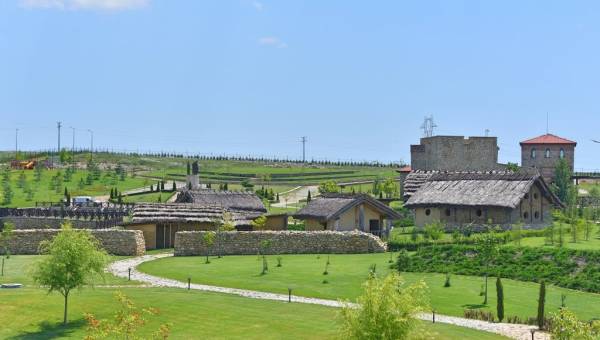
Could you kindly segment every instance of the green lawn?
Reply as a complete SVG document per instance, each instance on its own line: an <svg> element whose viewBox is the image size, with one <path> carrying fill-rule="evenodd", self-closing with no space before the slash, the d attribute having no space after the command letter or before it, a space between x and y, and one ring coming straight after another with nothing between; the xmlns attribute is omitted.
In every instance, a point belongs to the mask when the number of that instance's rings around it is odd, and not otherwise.
<svg viewBox="0 0 600 340"><path fill-rule="evenodd" d="M80 179L83 178L84 182L87 175L87 171L83 170L76 171L69 182L62 182L59 188L54 191L51 187L51 178L56 175L59 170L54 169L52 170L44 170L39 182L35 181L34 176L35 171L31 170L11 170L11 186L14 196L10 204L4 206L0 200L0 206L19 207L23 207L34 206L36 201L43 202L57 202L64 198L64 188L67 187L72 197L79 196L108 196L111 188L115 187L120 191L124 191L141 187L152 184L151 180L139 177L132 178L128 176L123 182L111 175L115 172L103 171L100 179L95 181L90 185L84 185L80 187ZM23 188L19 188L19 177L21 173L25 174L25 184L33 189L34 194L31 200L27 200L27 196ZM62 169L60 173L64 174L66 170Z"/></svg>
<svg viewBox="0 0 600 340"><path fill-rule="evenodd" d="M293 304L244 298L230 295L162 288L141 288L132 286L119 289L141 307L154 307L160 309L160 315L151 318L143 336L147 336L162 323L172 323L172 339L208 338L229 339L233 338L246 339L336 339L340 321L337 309L314 305ZM47 294L46 290L35 287L30 274L31 267L43 257L19 255L13 256L5 262L5 276L0 278L0 282L21 282L27 286L21 289L0 289L0 339L13 339L82 338L85 334L84 313L91 313L100 318L111 318L118 306L114 297L116 290L112 288L104 288L98 285L119 285L138 284L108 274L102 279L95 280L96 288L85 288L74 292L70 299L69 319L71 323L66 327L61 326L62 308L62 298L58 293ZM496 335L448 325L424 323L423 328L436 339L505 339Z"/></svg>
<svg viewBox="0 0 600 340"><path fill-rule="evenodd" d="M269 274L260 276L261 263L256 256L228 256L221 259L215 259L209 264L204 264L203 257L183 257L167 258L142 264L139 268L146 273L186 281L189 276L193 282L229 287L284 293L291 287L295 295L333 299L355 299L360 293L362 284L368 275L370 265L376 264L378 274L383 275L389 272L389 254L364 254L360 255L330 255L329 275L323 275L328 255L282 255L282 268L276 267L276 256L269 256ZM443 288L445 274L403 273L405 280L412 282L422 279L429 285L431 304L434 309L443 314L462 316L465 309L472 308L481 308L495 311L495 279L490 279L489 300L488 306L481 306L483 298L479 296L483 278L453 275L451 281L453 287ZM523 317L536 316L538 285L534 283L521 282L507 279L503 281L505 293L505 315L517 315ZM550 286L547 290L547 311L556 311L560 306L560 295L565 293L567 305L582 318L587 319L600 317L600 295L581 292ZM329 281L324 285L323 280Z"/></svg>
<svg viewBox="0 0 600 340"><path fill-rule="evenodd" d="M583 239L583 235L580 235L578 242L571 242L571 235L565 232L564 238L565 240L563 245L565 248L579 250L600 250L600 237L597 236L596 229L591 238L587 241ZM544 237L530 237L521 239L521 246L536 247L557 247L557 245L554 246L546 245ZM510 244L514 245L514 242Z"/></svg>
<svg viewBox="0 0 600 340"><path fill-rule="evenodd" d="M124 288L120 290L141 307L157 307L161 313L157 316L151 317L143 335L147 336L162 323L172 323L172 339L210 338L217 339L336 339L340 322L338 309L314 305L287 303L244 298L230 295L162 288ZM69 317L71 321L67 327L63 327L60 323L62 315L62 298L56 294L47 295L44 290L27 288L15 290L0 290L0 325L0 339L17 339L82 338L85 334L84 313L91 313L100 318L111 318L118 306L114 298L115 290L99 288L82 290L74 293L71 298ZM448 325L424 323L422 327L436 339L506 339L496 335Z"/></svg>
<svg viewBox="0 0 600 340"><path fill-rule="evenodd" d="M128 203L154 203L159 202L159 197L161 202L165 202L175 193L169 192L154 192L152 193L135 195L123 197L123 202Z"/></svg>

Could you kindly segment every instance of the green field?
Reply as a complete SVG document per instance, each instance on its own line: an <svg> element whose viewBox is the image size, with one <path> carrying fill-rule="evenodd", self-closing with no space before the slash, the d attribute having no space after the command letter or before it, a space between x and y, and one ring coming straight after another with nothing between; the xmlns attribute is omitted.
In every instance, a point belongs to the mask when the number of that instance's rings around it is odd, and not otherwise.
<svg viewBox="0 0 600 340"><path fill-rule="evenodd" d="M154 203L159 202L159 197L161 202L166 202L170 197L175 194L172 192L155 192L151 193L143 194L127 196L123 197L123 202L128 203Z"/></svg>
<svg viewBox="0 0 600 340"><path fill-rule="evenodd" d="M361 285L368 276L370 265L376 264L378 274L383 275L389 272L389 254L365 254L361 255L330 255L329 275L323 275L327 259L327 255L282 255L282 268L276 267L276 256L269 256L269 273L261 277L261 263L256 256L230 256L214 260L209 264L203 264L202 257L172 257L145 263L140 266L140 270L150 274L185 281L190 276L193 282L221 286L282 293L287 293L288 287L292 287L294 295L332 299L355 299L360 293ZM429 286L432 307L438 312L449 315L462 316L465 309L481 308L495 312L495 278L490 279L489 302L487 306L480 305L483 299L479 294L484 279L476 277L453 275L451 279L452 287L444 289L445 274L401 273L408 283L423 279ZM600 295L581 292L550 286L547 290L547 312L556 311L560 307L561 295L565 293L567 306L584 319L600 318ZM516 315L522 317L536 316L538 284L503 279L506 315ZM329 281L324 285L323 280Z"/></svg>
<svg viewBox="0 0 600 340"><path fill-rule="evenodd" d="M149 322L142 335L147 337L163 323L172 323L172 339L204 338L225 339L336 339L340 322L339 310L322 306L250 299L237 296L177 289L135 287L136 283L106 275L105 280L96 280L96 285L107 284L123 286L120 290L141 307L156 307L161 313L157 316L148 318ZM62 327L62 297L57 294L47 294L45 290L34 287L29 274L31 266L42 256L12 256L6 263L6 275L0 278L0 282L23 282L27 287L20 289L0 289L0 339L15 339L82 338L85 334L84 313L91 313L100 319L113 317L118 305L114 297L116 288L85 288L72 294L70 301L69 318L70 322L67 327ZM505 339L496 335L448 325L425 323L421 326L436 339Z"/></svg>

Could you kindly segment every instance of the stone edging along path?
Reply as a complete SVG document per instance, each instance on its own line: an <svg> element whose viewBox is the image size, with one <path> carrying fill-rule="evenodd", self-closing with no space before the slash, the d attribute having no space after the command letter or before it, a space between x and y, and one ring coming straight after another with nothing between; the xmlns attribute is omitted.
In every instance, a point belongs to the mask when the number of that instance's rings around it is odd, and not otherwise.
<svg viewBox="0 0 600 340"><path fill-rule="evenodd" d="M173 254L165 253L166 254L148 255L113 262L108 268L109 272L118 277L127 278L129 274L129 270L131 267L131 279L137 281L157 287L166 287L187 289L189 285L185 282L149 275L138 271L136 267L142 263L162 258L173 256ZM523 340L527 340L531 339L531 330L536 328L534 326L499 323L493 323L482 321L436 314L435 318L436 322L444 323L499 334L514 339ZM198 284L191 284L189 289L235 295L250 298L288 302L289 295L241 289L214 286ZM313 304L337 308L343 307L344 303L339 301L333 300L303 297L291 295L291 301L297 303ZM535 340L543 340L550 339L549 333L535 332ZM432 321L432 315L428 314L424 314L419 317L427 321Z"/></svg>

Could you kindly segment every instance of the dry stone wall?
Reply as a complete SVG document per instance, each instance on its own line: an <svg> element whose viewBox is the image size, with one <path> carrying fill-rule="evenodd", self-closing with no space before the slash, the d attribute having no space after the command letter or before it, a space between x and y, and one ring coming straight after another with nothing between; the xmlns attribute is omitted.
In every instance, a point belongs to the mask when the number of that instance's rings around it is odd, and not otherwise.
<svg viewBox="0 0 600 340"><path fill-rule="evenodd" d="M99 241L102 246L109 254L125 256L137 256L145 254L145 243L142 231L124 230L108 229L106 230L91 230L91 234ZM31 230L15 230L13 236L8 245L9 250L11 254L39 254L39 246L42 241L50 240L61 230L57 229L33 229Z"/></svg>
<svg viewBox="0 0 600 340"><path fill-rule="evenodd" d="M266 249L265 254L340 254L363 253L378 253L385 252L386 246L379 238L371 234L356 231L348 232L320 231L307 232L299 231L253 231L247 232L241 231L239 232L225 232L219 235L220 241L216 238L213 246L208 249L210 254L215 254L218 246L223 255L254 255L258 253L263 241L270 241L270 246ZM175 234L175 256L184 256L205 255L207 250L203 238L207 231L182 231Z"/></svg>
<svg viewBox="0 0 600 340"><path fill-rule="evenodd" d="M7 217L0 218L0 226L7 222L14 224L15 229L60 229L63 223L68 222L76 229L97 229L102 228L102 221L78 219L68 219L49 217L18 216L9 216Z"/></svg>

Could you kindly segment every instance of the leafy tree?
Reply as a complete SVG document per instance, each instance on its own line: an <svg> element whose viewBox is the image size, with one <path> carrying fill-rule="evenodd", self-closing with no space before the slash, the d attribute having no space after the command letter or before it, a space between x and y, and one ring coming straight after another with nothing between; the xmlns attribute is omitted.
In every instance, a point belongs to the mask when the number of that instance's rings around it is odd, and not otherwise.
<svg viewBox="0 0 600 340"><path fill-rule="evenodd" d="M539 296L538 301L537 320L538 326L540 329L544 329L545 317L544 313L545 305L546 291L545 286L545 282L543 279L540 284Z"/></svg>
<svg viewBox="0 0 600 340"><path fill-rule="evenodd" d="M262 256L262 270L261 275L265 275L268 271L268 264L266 256L266 254L268 250L271 246L273 241L269 240L262 240L260 244L260 252Z"/></svg>
<svg viewBox="0 0 600 340"><path fill-rule="evenodd" d="M187 175L191 175L191 165L189 161L187 162L186 173Z"/></svg>
<svg viewBox="0 0 600 340"><path fill-rule="evenodd" d="M35 167L34 168L34 179L36 182L40 182L41 180L42 175L43 167L40 163L36 163Z"/></svg>
<svg viewBox="0 0 600 340"><path fill-rule="evenodd" d="M503 286L500 277L498 277L496 281L497 302L497 315L499 322L502 322L504 318L504 299Z"/></svg>
<svg viewBox="0 0 600 340"><path fill-rule="evenodd" d="M63 225L61 231L50 241L43 241L40 245L41 254L49 255L38 262L33 274L34 281L39 284L47 287L49 292L58 291L64 298L64 307L63 324L67 324L68 297L71 291L82 286L92 284L92 278L96 275L102 276L104 267L107 262L107 253L101 249L99 242L86 230L74 230L69 223Z"/></svg>
<svg viewBox="0 0 600 340"><path fill-rule="evenodd" d="M8 205L12 203L12 198L14 197L14 193L11 186L10 182L5 182L2 184L3 194L3 200L2 204L4 205Z"/></svg>
<svg viewBox="0 0 600 340"><path fill-rule="evenodd" d="M361 340L381 340L404 339L410 338L420 332L418 328L420 324L418 318L419 314L429 309L426 284L422 281L406 286L400 276L395 272L383 279L372 277L363 284L363 294L357 299L358 308L348 304L344 306L341 312L343 321L342 328L342 338Z"/></svg>
<svg viewBox="0 0 600 340"><path fill-rule="evenodd" d="M4 261L10 258L10 251L9 244L12 239L14 235L14 224L10 222L5 222L1 232L0 233L0 245L3 251L3 255L0 273L0 276L4 276Z"/></svg>
<svg viewBox="0 0 600 340"><path fill-rule="evenodd" d="M386 198L390 198L399 193L399 186L395 179L391 177L385 180L381 185L382 192L386 194Z"/></svg>
<svg viewBox="0 0 600 340"><path fill-rule="evenodd" d="M206 259L205 263L208 264L210 263L209 256L210 250L214 244L215 238L215 233L211 231L207 231L203 236L203 241L206 248Z"/></svg>
<svg viewBox="0 0 600 340"><path fill-rule="evenodd" d="M17 183L17 187L21 189L23 189L25 187L26 183L26 176L24 172L21 172L19 175Z"/></svg>
<svg viewBox="0 0 600 340"><path fill-rule="evenodd" d="M572 205L574 199L576 201L576 192L574 197L573 194L573 190L574 186L572 182L572 172L566 160L564 159L560 159L557 164L555 168L555 174L554 183L552 187L554 192L559 198L563 202L568 205Z"/></svg>
<svg viewBox="0 0 600 340"><path fill-rule="evenodd" d="M589 323L580 321L575 314L566 308L562 308L557 312L551 314L550 321L550 332L552 336L552 339L561 340L570 340L574 339L581 340L597 340L600 336L600 325L597 321Z"/></svg>
<svg viewBox="0 0 600 340"><path fill-rule="evenodd" d="M494 258L498 252L498 240L490 231L479 236L476 242L477 249L477 253L485 267L485 281L484 300L483 305L487 304L488 300L488 284L489 268Z"/></svg>
<svg viewBox="0 0 600 340"><path fill-rule="evenodd" d="M517 246L521 246L522 234L522 229L523 225L520 221L512 226L511 234L512 238Z"/></svg>
<svg viewBox="0 0 600 340"><path fill-rule="evenodd" d="M215 220L214 222L216 229L216 239L218 243L217 250L218 248L218 258L222 258L223 236L223 232L226 232L235 230L235 226L231 212L223 212L221 220Z"/></svg>
<svg viewBox="0 0 600 340"><path fill-rule="evenodd" d="M267 220L266 216L262 215L260 216L251 222L251 224L253 228L253 230L259 230L257 231L263 230L266 228L266 224Z"/></svg>
<svg viewBox="0 0 600 340"><path fill-rule="evenodd" d="M442 224L439 222L432 222L434 223L427 224L424 229L425 237L434 241L441 239L444 234L444 230Z"/></svg>
<svg viewBox="0 0 600 340"><path fill-rule="evenodd" d="M318 189L321 194L328 193L336 193L340 191L340 188L335 181L325 181L320 184Z"/></svg>
<svg viewBox="0 0 600 340"><path fill-rule="evenodd" d="M147 316L156 316L160 314L157 308L138 308L133 301L121 292L118 292L114 295L120 304L120 308L114 316L114 320L98 320L94 315L87 313L83 315L87 323L87 334L83 340L98 340L110 338L133 340L140 339L146 339L147 337L139 334L141 330L147 323ZM170 334L171 324L162 324L152 335L152 339L168 339Z"/></svg>
<svg viewBox="0 0 600 340"><path fill-rule="evenodd" d="M518 172L520 169L519 165L517 163L513 163L509 162L507 164L507 170L510 171L514 172Z"/></svg>

